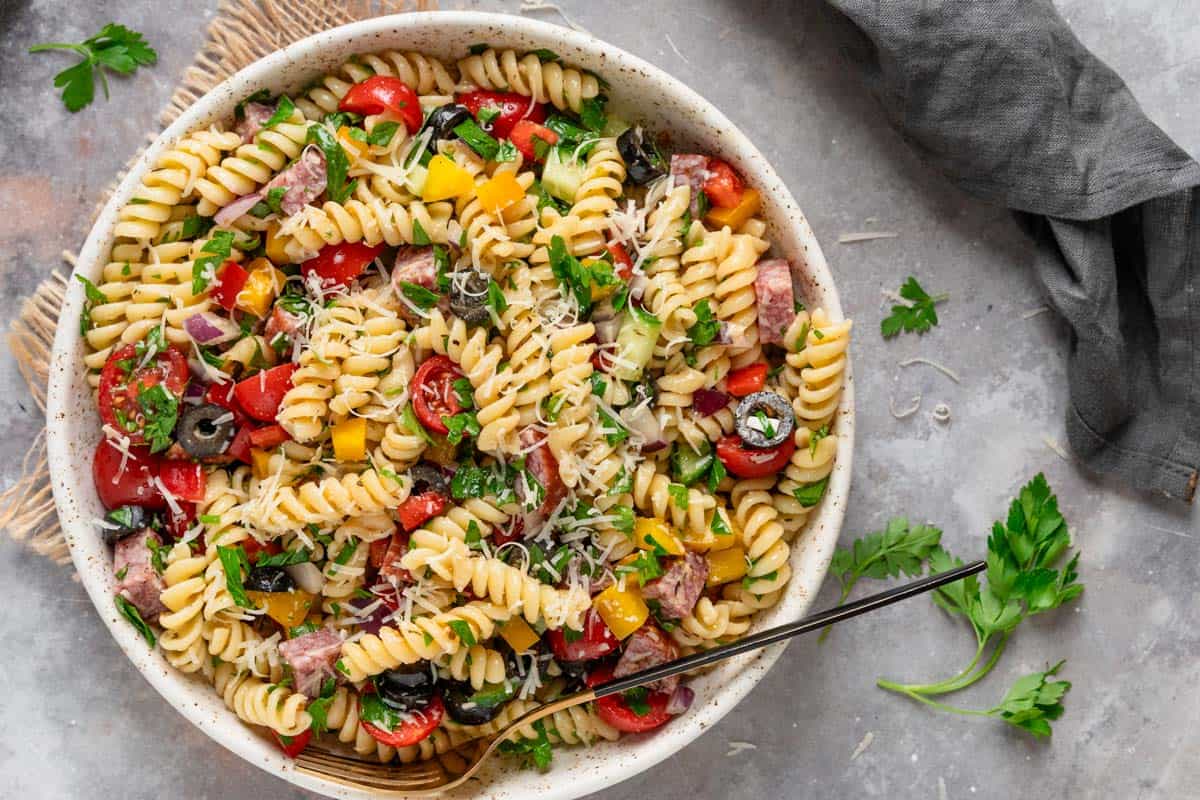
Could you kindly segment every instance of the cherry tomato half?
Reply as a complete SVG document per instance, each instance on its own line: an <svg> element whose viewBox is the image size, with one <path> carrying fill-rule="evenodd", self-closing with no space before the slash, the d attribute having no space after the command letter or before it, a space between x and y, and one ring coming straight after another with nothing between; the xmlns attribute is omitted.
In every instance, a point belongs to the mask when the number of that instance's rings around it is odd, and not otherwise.
<svg viewBox="0 0 1200 800"><path fill-rule="evenodd" d="M159 383L177 402L182 398L189 376L186 357L178 350L170 347L157 353L143 366L139 366L141 360L136 345L129 344L112 351L101 373L98 391L99 413L104 423L128 436L132 444L139 445L146 442L144 431L147 418L138 397Z"/></svg>
<svg viewBox="0 0 1200 800"><path fill-rule="evenodd" d="M227 310L231 310L235 307L238 295L242 290L249 278L249 272L236 262L231 260L225 262L217 274L217 282L211 285L209 292L210 296L222 307Z"/></svg>
<svg viewBox="0 0 1200 800"><path fill-rule="evenodd" d="M417 94L404 81L392 76L374 75L351 87L339 103L338 110L367 115L382 114L386 112L403 122L409 133L416 133L422 125L423 115Z"/></svg>
<svg viewBox="0 0 1200 800"><path fill-rule="evenodd" d="M546 120L545 104L532 103L530 98L519 94L479 90L457 95L457 101L464 106L477 118L482 108L494 108L500 112L488 123L482 126L497 138L508 138L519 120L523 119L540 124Z"/></svg>
<svg viewBox="0 0 1200 800"><path fill-rule="evenodd" d="M746 447L739 435L731 434L720 439L717 445L717 454L723 464L730 473L742 478L756 478L774 474L786 466L795 450L795 439L789 438L774 448L756 449Z"/></svg>
<svg viewBox="0 0 1200 800"><path fill-rule="evenodd" d="M386 745L397 748L410 746L418 743L426 738L438 727L444 715L444 706L440 697L435 695L423 712L409 714L409 719L390 732L377 727L366 721L360 720L361 727L376 740Z"/></svg>
<svg viewBox="0 0 1200 800"><path fill-rule="evenodd" d="M176 514L168 508L163 516L166 532L172 539L179 540L184 536L197 518L196 504L192 502L180 502L180 513ZM204 542L200 540L200 546L204 546Z"/></svg>
<svg viewBox="0 0 1200 800"><path fill-rule="evenodd" d="M306 748L312 737L313 733L311 727L294 736L289 737L283 736L272 730L271 733L277 744L287 757L294 758Z"/></svg>
<svg viewBox="0 0 1200 800"><path fill-rule="evenodd" d="M595 701L596 714L604 721L617 730L629 733L640 733L657 729L670 720L671 716L666 709L671 696L663 692L647 692L643 700L646 708L645 713L639 715L630 705L625 696L621 693L601 697ZM587 675L587 683L589 687L598 686L611 680L613 668L609 666L603 666Z"/></svg>
<svg viewBox="0 0 1200 800"><path fill-rule="evenodd" d="M543 160L538 158L534 140L535 137L550 145L557 143L559 137L557 133L529 119L520 119L513 125L508 137L509 139L526 160L530 162Z"/></svg>
<svg viewBox="0 0 1200 800"><path fill-rule="evenodd" d="M158 473L160 459L144 447L129 447L129 456L125 458L124 453L106 439L99 443L93 459L93 480L102 504L109 510L125 505L135 505L150 509L159 509L165 507L165 500L153 482ZM122 471L122 459L125 463Z"/></svg>
<svg viewBox="0 0 1200 800"><path fill-rule="evenodd" d="M633 261L624 245L619 242L610 242L606 244L606 248L611 255L619 277L623 280L627 281L633 276Z"/></svg>
<svg viewBox="0 0 1200 800"><path fill-rule="evenodd" d="M726 390L731 396L742 397L763 390L769 369L767 363L756 363L731 372L726 376Z"/></svg>
<svg viewBox="0 0 1200 800"><path fill-rule="evenodd" d="M341 288L346 286L361 274L370 263L382 253L384 245L371 246L361 243L344 243L324 246L315 257L300 264L302 275L306 278L314 272L320 277L322 289Z"/></svg>
<svg viewBox="0 0 1200 800"><path fill-rule="evenodd" d="M240 426L245 424L249 419L238 403L235 396L236 384L231 381L223 383L212 383L204 394L204 402L217 405L233 413L236 423Z"/></svg>
<svg viewBox="0 0 1200 800"><path fill-rule="evenodd" d="M576 662L601 658L617 650L621 644L594 608L589 610L584 622L584 627L581 637L569 641L565 632L559 628L546 631L545 637L551 648L556 659L560 661Z"/></svg>
<svg viewBox="0 0 1200 800"><path fill-rule="evenodd" d="M192 502L198 502L203 500L205 496L206 482L203 470L200 464L185 460L166 459L160 463L159 476L164 488L177 499Z"/></svg>
<svg viewBox="0 0 1200 800"><path fill-rule="evenodd" d="M228 456L237 461L248 464L251 464L251 435L253 428L248 424L244 424L239 429L226 452Z"/></svg>
<svg viewBox="0 0 1200 800"><path fill-rule="evenodd" d="M427 491L418 495L412 496L399 506L398 511L399 520L404 531L413 531L428 520L442 513L446 508L448 504L447 498L435 491Z"/></svg>
<svg viewBox="0 0 1200 800"><path fill-rule="evenodd" d="M462 408L453 385L454 381L464 376L456 364L450 357L438 355L423 362L416 372L410 384L410 393L413 409L419 421L426 429L439 434L446 434L450 431L441 418L456 415Z"/></svg>
<svg viewBox="0 0 1200 800"><path fill-rule="evenodd" d="M292 386L292 376L298 367L294 364L288 363L264 370L237 383L234 390L238 402L246 413L254 419L267 422L274 422L284 396Z"/></svg>
<svg viewBox="0 0 1200 800"><path fill-rule="evenodd" d="M251 430L249 434L251 445L258 448L269 450L289 440L290 436L282 426L275 424Z"/></svg>
<svg viewBox="0 0 1200 800"><path fill-rule="evenodd" d="M703 186L703 190L708 197L712 205L721 208L736 208L741 202L745 187L743 181L734 169L726 162L716 159L710 159L707 169L709 174Z"/></svg>

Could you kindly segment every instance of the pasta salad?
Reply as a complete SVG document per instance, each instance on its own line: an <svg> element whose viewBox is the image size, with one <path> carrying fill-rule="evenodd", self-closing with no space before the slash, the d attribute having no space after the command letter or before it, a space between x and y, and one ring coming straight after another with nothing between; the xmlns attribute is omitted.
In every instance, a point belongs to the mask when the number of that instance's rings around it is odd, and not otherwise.
<svg viewBox="0 0 1200 800"><path fill-rule="evenodd" d="M523 53L480 46L455 64L397 50L358 56L293 95L246 97L228 124L188 133L160 155L119 215L111 256L87 293L81 328L103 433L93 459L94 485L106 510L99 532L113 547L117 607L175 667L209 681L239 719L269 731L292 757L321 735L381 761L429 759L499 729L540 703L742 636L757 612L776 604L790 577L789 551L829 481L851 324L802 303L791 264L770 254L759 193L716 154L663 153L664 138L608 109L603 78L566 65L548 51ZM687 711L694 693L674 678L560 713L507 748L542 765L550 744L586 743L654 730Z"/></svg>

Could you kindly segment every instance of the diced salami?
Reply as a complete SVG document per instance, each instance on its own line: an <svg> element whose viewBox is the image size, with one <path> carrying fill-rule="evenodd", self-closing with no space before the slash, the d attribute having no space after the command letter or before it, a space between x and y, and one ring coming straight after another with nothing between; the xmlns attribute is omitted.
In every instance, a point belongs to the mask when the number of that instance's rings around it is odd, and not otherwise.
<svg viewBox="0 0 1200 800"><path fill-rule="evenodd" d="M687 185L691 188L690 211L694 219L699 217L701 212L700 199L700 194L708 177L708 171L709 157L697 154L672 154L670 164L670 174L674 181L674 186Z"/></svg>
<svg viewBox="0 0 1200 800"><path fill-rule="evenodd" d="M147 529L121 539L115 546L114 557L114 571L120 576L116 592L134 605L145 620L153 622L166 608L159 598L165 586L162 578L153 567L148 541L159 547L161 541L155 533Z"/></svg>
<svg viewBox="0 0 1200 800"><path fill-rule="evenodd" d="M265 124L273 115L275 110L272 106L256 102L246 103L243 108L244 116L235 126L234 131L240 135L244 143L251 142L256 135L260 132Z"/></svg>
<svg viewBox="0 0 1200 800"><path fill-rule="evenodd" d="M757 264L757 276L754 283L757 302L757 310L759 337L763 343L783 344L784 334L795 318L794 294L790 266L785 259L768 259Z"/></svg>
<svg viewBox="0 0 1200 800"><path fill-rule="evenodd" d="M280 201L280 207L284 215L291 216L321 195L326 190L326 169L325 156L317 146L309 145L304 150L297 161L270 181L261 192L263 196L268 196L271 189L282 187L288 189Z"/></svg>
<svg viewBox="0 0 1200 800"><path fill-rule="evenodd" d="M519 439L523 449L533 447L526 455L526 469L543 489L542 500L535 513L539 518L536 525L531 525L530 520L526 520L526 537L532 535L553 512L566 496L567 490L560 476L557 460L550 450L544 435L531 428L527 427L520 432ZM525 481L517 481L517 497L524 503ZM532 491L537 491L535 487L529 486Z"/></svg>
<svg viewBox="0 0 1200 800"><path fill-rule="evenodd" d="M676 659L679 655L678 646L662 630L652 623L647 623L631 635L626 641L624 650L613 672L614 677L623 677ZM646 685L653 691L673 693L680 680L677 675Z"/></svg>
<svg viewBox="0 0 1200 800"><path fill-rule="evenodd" d="M334 665L340 656L343 639L327 627L281 643L278 648L281 656L291 667L295 689L311 698L316 698L320 696L322 685L328 677L337 677Z"/></svg>
<svg viewBox="0 0 1200 800"><path fill-rule="evenodd" d="M702 593L708 576L708 565L706 559L697 553L689 551L682 557L674 560L661 577L651 581L642 588L643 597L647 600L654 600L658 602L662 615L669 619L680 619L691 612Z"/></svg>
<svg viewBox="0 0 1200 800"><path fill-rule="evenodd" d="M292 313L277 304L273 309L265 325L264 336L266 340L279 354L283 358L287 358L290 354L295 335L306 321L302 315ZM281 334L284 339L277 339Z"/></svg>
<svg viewBox="0 0 1200 800"><path fill-rule="evenodd" d="M394 286L398 288L402 282L415 284L431 290L436 290L437 278L437 268L433 248L429 246L403 246L398 249L394 263L391 278Z"/></svg>
<svg viewBox="0 0 1200 800"><path fill-rule="evenodd" d="M408 535L398 532L392 535L390 542L379 566L379 573L380 579L386 581L397 588L410 585L415 582L410 572L401 566L401 561L408 551Z"/></svg>

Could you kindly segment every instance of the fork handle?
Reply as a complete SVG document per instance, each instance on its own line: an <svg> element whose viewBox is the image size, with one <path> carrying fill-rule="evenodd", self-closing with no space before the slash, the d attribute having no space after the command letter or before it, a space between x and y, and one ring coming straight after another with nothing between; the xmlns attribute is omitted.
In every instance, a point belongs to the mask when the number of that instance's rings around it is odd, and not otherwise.
<svg viewBox="0 0 1200 800"><path fill-rule="evenodd" d="M979 573L986 568L986 562L980 560L879 593L848 604L821 612L791 623L785 624L719 647L697 653L637 672L594 687L592 691L597 698L628 690L658 680L710 665L743 653L759 649L826 626L857 616Z"/></svg>

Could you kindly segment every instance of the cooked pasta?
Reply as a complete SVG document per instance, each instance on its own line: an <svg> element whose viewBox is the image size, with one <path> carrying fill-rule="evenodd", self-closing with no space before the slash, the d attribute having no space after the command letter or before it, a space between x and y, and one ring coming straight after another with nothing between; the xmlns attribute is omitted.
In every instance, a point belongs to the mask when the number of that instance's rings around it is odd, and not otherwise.
<svg viewBox="0 0 1200 800"><path fill-rule="evenodd" d="M796 296L790 265L775 257L755 197L709 154L659 154L653 132L626 125L601 91L599 77L546 55L485 48L451 62L404 50L355 56L285 99L248 98L236 121L183 136L156 161L119 215L115 244L86 291L84 367L97 394L104 438L96 454L97 490L111 512L102 525L129 568L115 575L172 667L208 679L231 711L294 749L307 730L379 762L437 759L448 769L462 768L456 747L497 733L526 713L603 679L742 637L788 588L791 555L834 474L851 323ZM568 708L517 731L541 747L614 741L629 725L635 694ZM655 686L646 690L672 714L691 700Z"/></svg>

